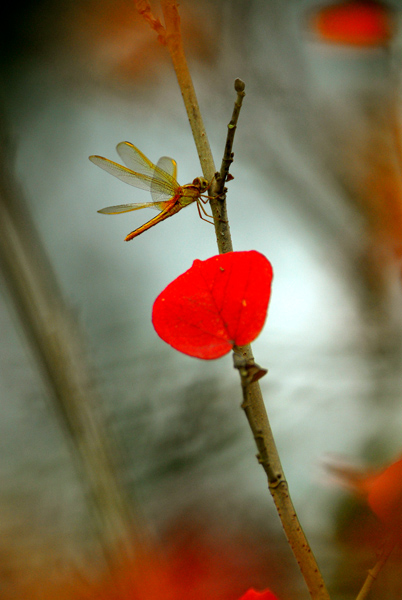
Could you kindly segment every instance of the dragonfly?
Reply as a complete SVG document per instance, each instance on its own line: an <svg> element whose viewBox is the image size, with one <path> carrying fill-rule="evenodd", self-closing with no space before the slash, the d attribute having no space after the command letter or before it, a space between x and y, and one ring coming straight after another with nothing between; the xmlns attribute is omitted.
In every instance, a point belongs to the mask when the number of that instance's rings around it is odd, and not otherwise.
<svg viewBox="0 0 402 600"><path fill-rule="evenodd" d="M209 188L209 182L204 177L197 177L192 183L181 186L176 180L177 172L177 162L171 158L166 156L161 157L156 166L134 145L125 141L118 144L116 148L119 155L126 166L121 165L106 158L96 155L89 156L89 160L112 175L124 182L138 188L150 191L153 202L125 204L107 207L97 212L110 215L124 213L145 208L152 208L160 211L158 215L133 231L125 237L125 241L130 241L145 231L178 212L185 207L196 201L200 218L206 221L201 212L210 217L202 205L208 203L208 197L203 197L204 192Z"/></svg>

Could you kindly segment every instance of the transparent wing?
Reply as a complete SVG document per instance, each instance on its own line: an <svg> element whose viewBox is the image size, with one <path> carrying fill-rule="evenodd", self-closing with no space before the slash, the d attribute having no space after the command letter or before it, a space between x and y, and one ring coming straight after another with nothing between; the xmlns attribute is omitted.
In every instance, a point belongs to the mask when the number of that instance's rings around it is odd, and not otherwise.
<svg viewBox="0 0 402 600"><path fill-rule="evenodd" d="M120 157L129 169L141 174L152 177L156 181L164 183L175 189L179 186L175 176L176 170L176 163L170 157L163 157L159 160L157 165L155 165L136 147L132 144L128 142L121 142L117 145L116 149Z"/></svg>
<svg viewBox="0 0 402 600"><path fill-rule="evenodd" d="M89 158L93 163L117 178L126 183L135 187L149 191L153 189L158 197L154 201L160 201L172 197L177 189L166 181L155 180L153 176L137 173L129 169L103 157L94 155L96 156L90 156Z"/></svg>
<svg viewBox="0 0 402 600"><path fill-rule="evenodd" d="M116 147L117 152L128 168L136 172L152 176L155 166L139 149L129 142L120 142Z"/></svg>
<svg viewBox="0 0 402 600"><path fill-rule="evenodd" d="M180 186L167 172L162 180L159 176L161 174L156 170L152 172L152 175L147 175L135 172L125 167L103 157L94 155L89 158L93 163L122 181L137 188L152 191L153 199L156 202L165 200L175 195L177 190ZM161 169L160 173L165 173Z"/></svg>
<svg viewBox="0 0 402 600"><path fill-rule="evenodd" d="M97 211L98 212L104 214L119 214L141 209L146 208L150 208L155 209L159 211L164 211L170 204L169 200L164 202L154 202L142 203L126 204L107 207Z"/></svg>
<svg viewBox="0 0 402 600"><path fill-rule="evenodd" d="M176 161L169 157L163 156L158 161L156 166L155 175L160 171L166 173L176 181L177 173L177 165ZM154 185L158 180L154 178L151 185L151 194L154 201L160 200L160 192L158 191L158 187Z"/></svg>
<svg viewBox="0 0 402 600"><path fill-rule="evenodd" d="M177 164L175 160L169 157L165 156L162 156L158 161L157 165L158 169L159 169L169 174L169 176L176 180L177 176Z"/></svg>

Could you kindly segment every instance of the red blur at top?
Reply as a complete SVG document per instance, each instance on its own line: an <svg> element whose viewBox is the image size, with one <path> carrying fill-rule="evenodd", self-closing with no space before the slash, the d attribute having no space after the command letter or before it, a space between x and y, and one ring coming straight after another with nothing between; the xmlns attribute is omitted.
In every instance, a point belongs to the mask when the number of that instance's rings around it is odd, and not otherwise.
<svg viewBox="0 0 402 600"><path fill-rule="evenodd" d="M310 21L310 26L318 37L324 42L340 44L363 48L383 46L387 45L393 37L395 29L394 11L384 3L372 0L360 1L338 2L315 11Z"/></svg>

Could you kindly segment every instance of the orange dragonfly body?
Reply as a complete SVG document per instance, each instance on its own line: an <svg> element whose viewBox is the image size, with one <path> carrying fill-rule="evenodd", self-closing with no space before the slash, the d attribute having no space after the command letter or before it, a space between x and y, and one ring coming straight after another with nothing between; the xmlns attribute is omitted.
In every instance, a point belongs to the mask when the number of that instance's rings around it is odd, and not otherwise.
<svg viewBox="0 0 402 600"><path fill-rule="evenodd" d="M180 186L176 180L177 170L177 163L169 157L161 157L156 166L137 148L129 142L122 142L117 145L117 152L127 167L121 165L100 156L95 155L88 157L92 162L106 171L124 182L141 189L150 190L153 202L127 204L107 207L97 212L104 214L118 214L145 208L153 208L160 211L158 215L126 236L125 241L129 241L160 222L175 214L191 203L196 202L200 217L202 218L201 211L208 216L200 202L207 203L201 196L209 188L207 180L202 177L196 179L190 184Z"/></svg>

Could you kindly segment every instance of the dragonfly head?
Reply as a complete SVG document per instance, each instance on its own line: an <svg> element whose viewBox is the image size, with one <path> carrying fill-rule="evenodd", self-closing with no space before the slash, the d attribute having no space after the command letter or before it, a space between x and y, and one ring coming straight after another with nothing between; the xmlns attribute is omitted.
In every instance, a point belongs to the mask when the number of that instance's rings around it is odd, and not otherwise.
<svg viewBox="0 0 402 600"><path fill-rule="evenodd" d="M197 187L200 191L200 193L202 193L206 191L208 189L209 185L208 181L203 177L198 177L193 180L193 185Z"/></svg>

